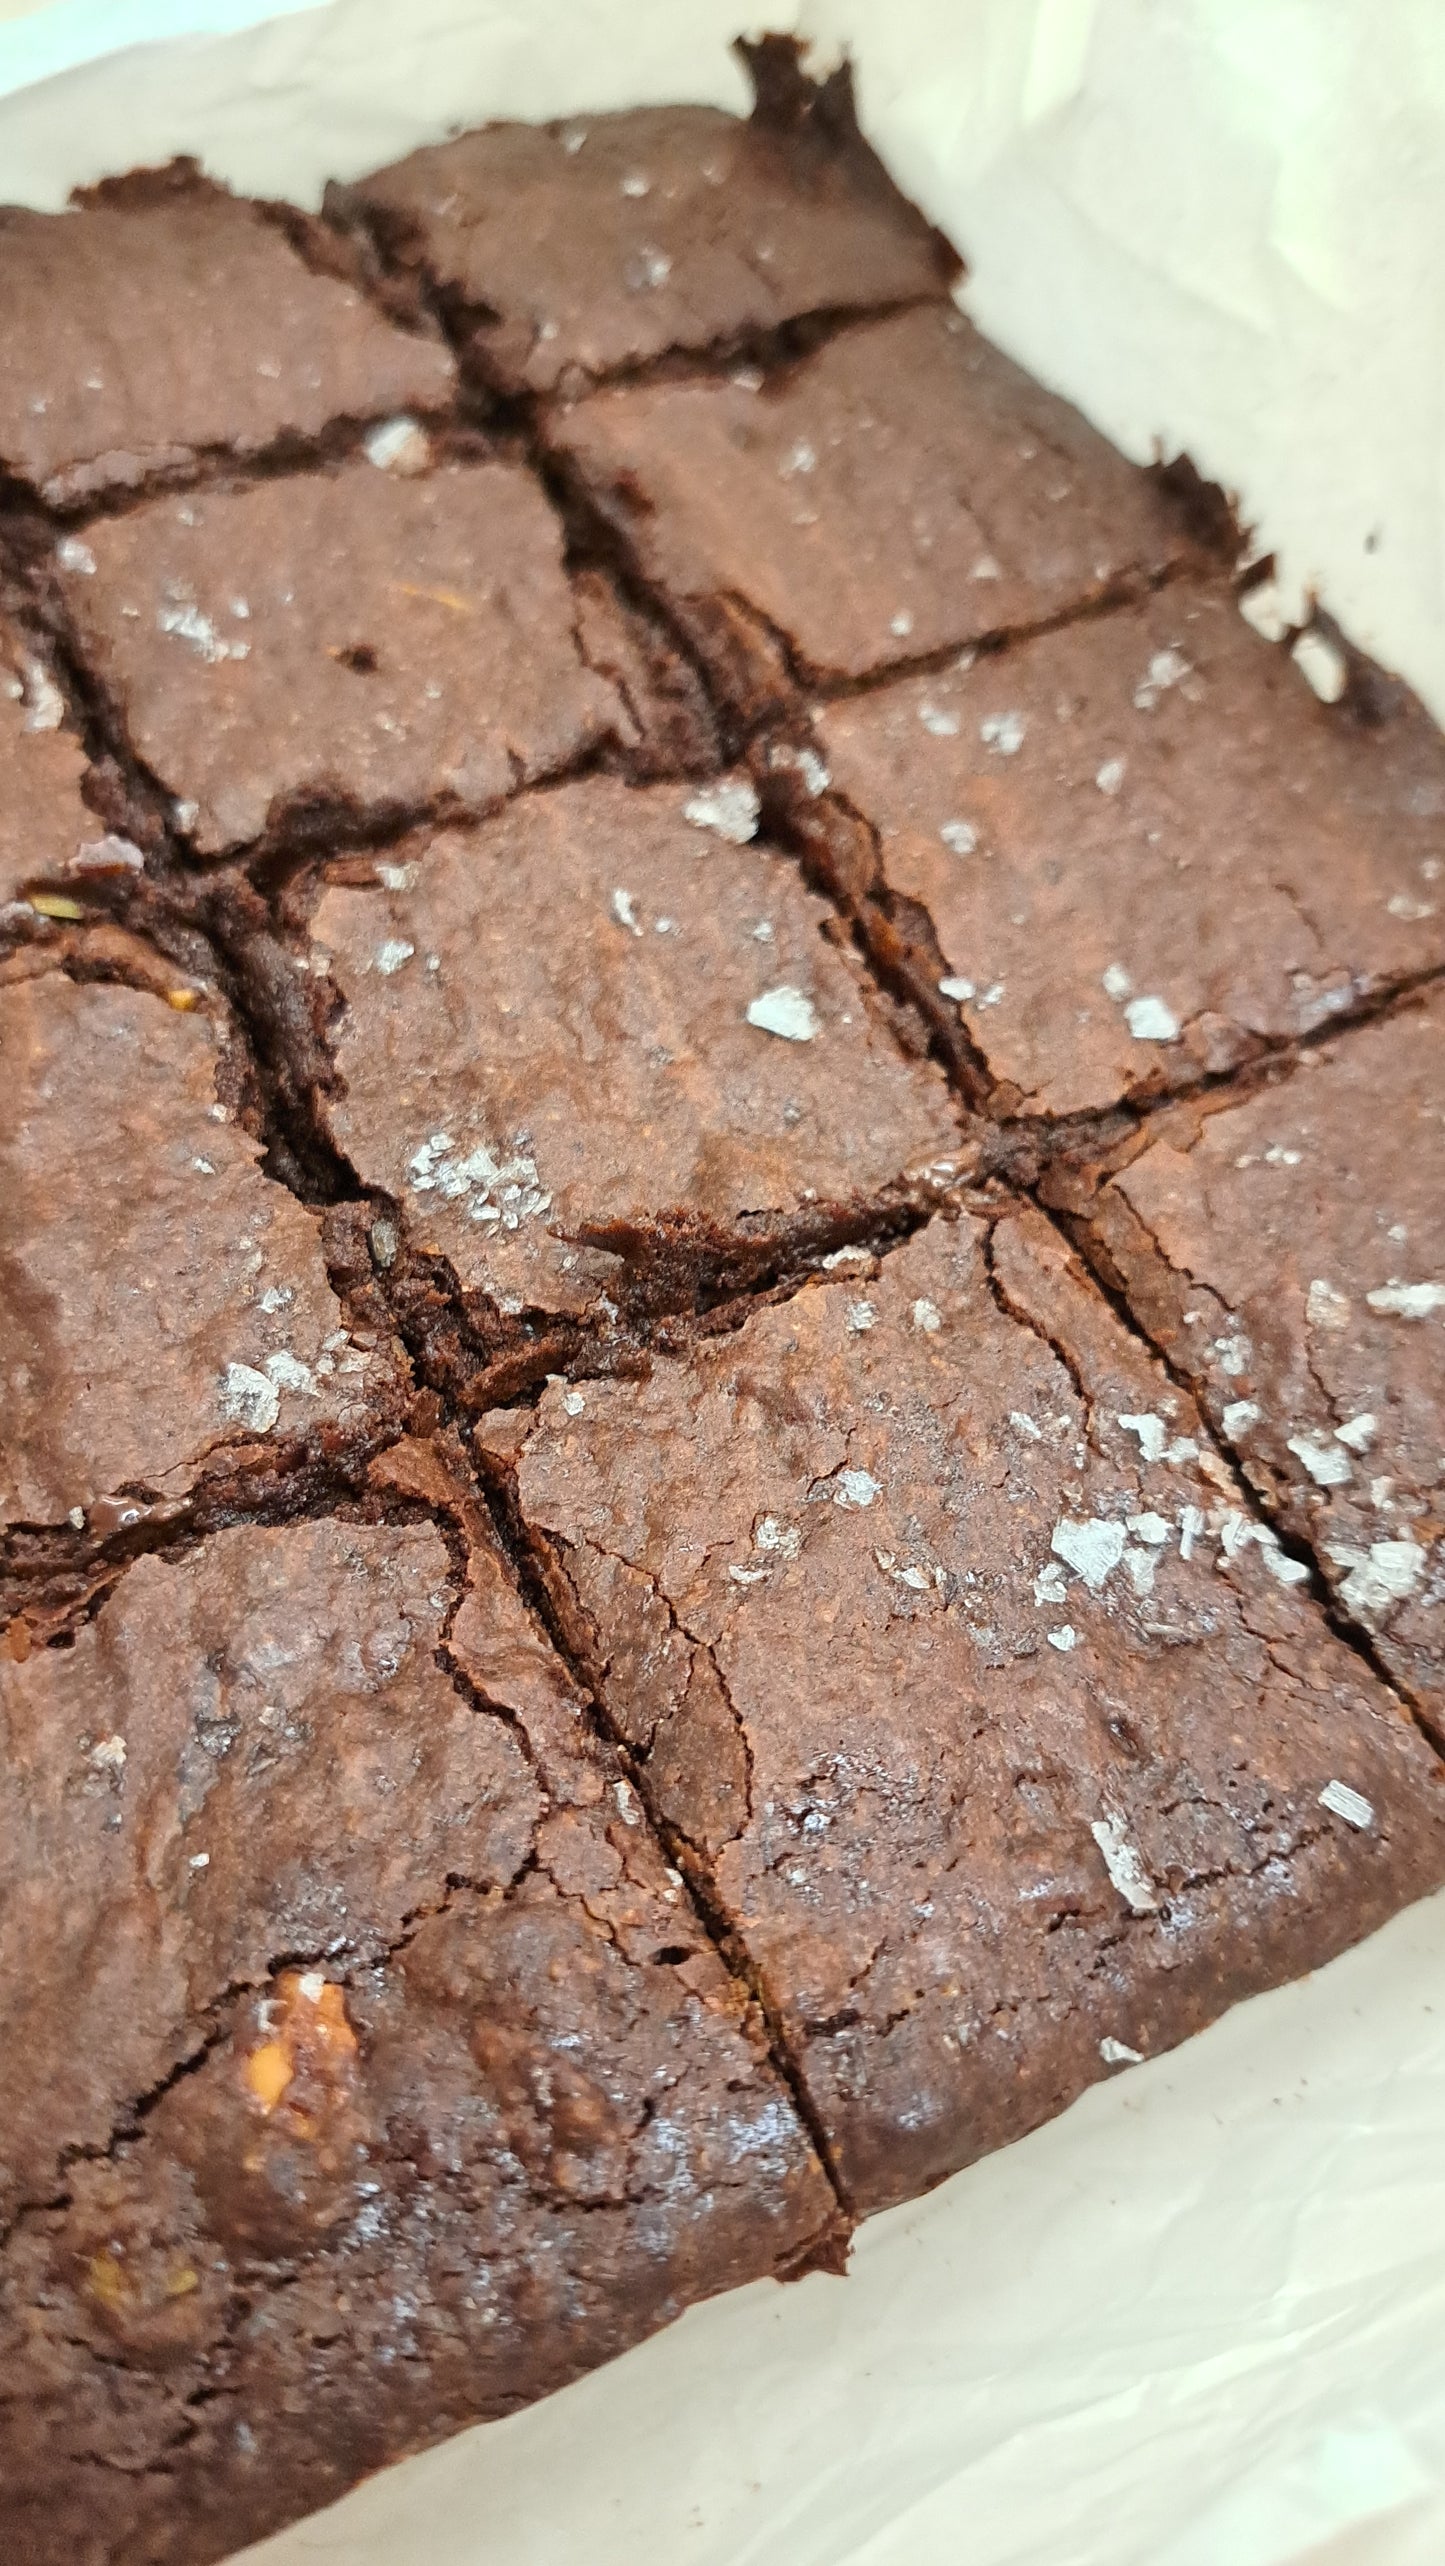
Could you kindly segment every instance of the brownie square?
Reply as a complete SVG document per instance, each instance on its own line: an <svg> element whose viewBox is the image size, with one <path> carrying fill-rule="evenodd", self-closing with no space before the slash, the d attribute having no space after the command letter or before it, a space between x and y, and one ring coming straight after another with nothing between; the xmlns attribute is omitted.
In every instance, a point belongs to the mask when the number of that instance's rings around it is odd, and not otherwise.
<svg viewBox="0 0 1445 2566"><path fill-rule="evenodd" d="M75 209L59 215L0 207L0 341L6 353L0 392L0 467L61 508L186 473L208 453L247 458L288 439L317 439L331 424L441 408L450 401L455 368L439 337L395 328L353 285L308 265L264 211L203 179L190 163L98 188Z"/></svg>
<svg viewBox="0 0 1445 2566"><path fill-rule="evenodd" d="M0 2257L0 2468L9 2552L39 2566L211 2560L339 2494L362 2473L480 2417L507 2411L626 2346L711 2290L836 2253L843 2223L747 2001L713 1953L558 1662L531 1624L475 1516L227 1530L179 1559L135 1565L71 1649L0 1664L7 1757L5 1975L9 2056L0 2148L16 2222ZM414 1504L436 1468L423 1454L392 1482Z"/></svg>
<svg viewBox="0 0 1445 2566"><path fill-rule="evenodd" d="M303 823L392 821L428 811L476 812L576 758L616 727L620 699L581 661L558 524L532 477L513 465L448 466L411 478L362 460L329 472L151 501L58 546L57 571L82 652L116 710L135 752L177 802L177 826L199 855L214 855Z"/></svg>
<svg viewBox="0 0 1445 2566"><path fill-rule="evenodd" d="M79 983L53 968L0 988L0 1256L7 1278L0 1455L0 1523L98 1522L182 1502L203 1483L269 1481L307 1454L340 1462L394 1425L400 1384L388 1348L353 1334L327 1279L316 1218L260 1168L261 1148L222 1094L234 1094L236 1069L219 1004L178 972L168 1000L154 989Z"/></svg>
<svg viewBox="0 0 1445 2566"><path fill-rule="evenodd" d="M1112 1175L1099 1170L1099 1191L1060 1175L1060 1190L1086 1216L1109 1269L1174 1367L1189 1378L1213 1422L1279 1520L1310 1547L1340 1610L1367 1632L1384 1665L1445 1737L1445 1135L1445 999L1438 993L1302 1057L1294 1075L1195 1116L1175 1115Z"/></svg>
<svg viewBox="0 0 1445 2566"><path fill-rule="evenodd" d="M812 1285L645 1380L548 1389L535 1416L484 1421L580 1662L588 1663L658 1819L749 1957L855 2211L900 2201L1049 2116L1105 2071L1174 2044L1240 1997L1315 1965L1445 1876L1445 1803L1438 1763L1400 1706L1329 1628L1307 1592L1308 1574L1248 1512L1189 1404L1089 1286L1042 1215L1021 1209L995 1224L937 1221L867 1272Z"/></svg>
<svg viewBox="0 0 1445 2566"><path fill-rule="evenodd" d="M709 663L717 683L745 714L778 700L785 670L810 687L865 677L910 659L1045 621L1180 560L1188 546L1170 502L1069 408L1022 374L950 306L924 306L842 331L784 374L613 388L551 416L547 431L558 453Z"/></svg>
<svg viewBox="0 0 1445 2566"><path fill-rule="evenodd" d="M69 870L83 845L93 844L103 836L103 824L88 810L81 793L87 764L79 742L65 724L65 705L54 680L20 633L0 617L0 915L30 885Z"/></svg>
<svg viewBox="0 0 1445 2566"><path fill-rule="evenodd" d="M315 1098L326 1134L368 1188L384 1189L403 1208L410 1237L447 1260L463 1293L511 1315L613 1318L622 1304L683 1308L927 1200L958 1173L964 1138L939 1071L901 1051L888 1011L790 859L750 842L757 802L745 780L637 791L597 778L519 800L474 835L437 835L366 866L370 884L335 878L323 888L312 919L312 982L326 1011L333 1072Z"/></svg>
<svg viewBox="0 0 1445 2566"><path fill-rule="evenodd" d="M1373 992L1445 961L1445 741L1420 706L1402 695L1370 725L1345 704L1321 703L1287 653L1249 630L1229 590L1177 583L1139 604L1035 639L1003 655L818 709L816 742L837 790L877 835L874 899L859 909L879 955L939 1018L959 1025L994 1112L1050 1117L1096 1112L1231 1069L1263 1047L1311 1032Z"/></svg>
<svg viewBox="0 0 1445 2566"><path fill-rule="evenodd" d="M537 127L502 122L428 148L329 196L330 210L369 223L395 264L418 275L447 305L481 374L506 392L549 392L681 351L712 350L811 314L863 309L945 292L958 264L937 235L899 195L850 122L843 131L810 114L789 125L758 117L745 122L708 106L652 107Z"/></svg>

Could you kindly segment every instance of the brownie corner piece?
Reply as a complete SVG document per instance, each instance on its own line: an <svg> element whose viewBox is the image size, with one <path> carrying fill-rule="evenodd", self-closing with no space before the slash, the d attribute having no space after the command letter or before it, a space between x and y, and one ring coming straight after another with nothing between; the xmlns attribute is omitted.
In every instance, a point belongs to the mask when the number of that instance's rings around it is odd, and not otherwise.
<svg viewBox="0 0 1445 2566"><path fill-rule="evenodd" d="M230 1103L233 1034L216 993L160 969L149 985L72 976L88 967L84 954L0 986L0 1055L7 1064L0 1219L12 1295L3 1357L7 1409L0 1444L0 1519L15 1525L71 1525L97 1537L148 1510L262 1499L301 1467L344 1474L399 1425L406 1395L399 1353L387 1336L349 1318L329 1284L317 1218L260 1167L261 1148Z"/></svg>
<svg viewBox="0 0 1445 2566"><path fill-rule="evenodd" d="M431 146L329 195L329 209L341 222L367 226L396 270L421 277L447 307L480 375L506 392L546 393L645 365L669 354L732 348L801 319L945 295L960 263L944 241L900 194L858 132L846 73L818 86L756 46L748 60L760 85L758 110L746 121L705 105L650 107L539 126L497 123Z"/></svg>
<svg viewBox="0 0 1445 2566"><path fill-rule="evenodd" d="M1181 515L1151 475L1131 465L1064 403L1025 376L945 301L844 327L786 370L609 387L548 412L544 429L562 466L687 633L741 712L775 698L780 650L800 685L825 688L1046 622L1161 574L1195 552Z"/></svg>
<svg viewBox="0 0 1445 2566"><path fill-rule="evenodd" d="M7 358L0 398L0 466L56 507L70 508L154 481L184 477L209 453L244 459L289 439L314 441L335 424L450 406L454 364L439 338L395 329L356 287L303 261L266 209L233 195L184 162L95 188L64 214L0 207L0 332Z"/></svg>
<svg viewBox="0 0 1445 2566"><path fill-rule="evenodd" d="M314 961L339 999L329 1036L336 1077L318 1095L329 1138L368 1186L398 1203L411 1241L446 1261L463 1295L521 1323L579 1325L715 1301L881 1226L907 1222L963 1173L969 1143L938 1069L901 1048L891 1016L792 861L754 839L758 799L744 777L633 789L601 776L517 799L475 834L433 833L396 850L364 879L325 880L311 920Z"/></svg>
<svg viewBox="0 0 1445 2566"><path fill-rule="evenodd" d="M1310 1550L1339 1611L1357 1626L1438 1739L1445 1737L1445 1222L1445 1162L1439 1102L1445 1080L1445 1007L1438 986L1300 1056L1297 1066L1246 1091L1217 1091L1165 1130L1146 1132L1111 1174L1107 1162L1069 1187L1071 1205L1094 1252L1195 1394L1276 1519Z"/></svg>
<svg viewBox="0 0 1445 2566"><path fill-rule="evenodd" d="M151 500L58 546L55 571L79 650L138 756L173 800L177 832L199 856L214 856L270 837L388 824L433 811L475 813L579 758L617 730L623 709L614 688L582 661L559 524L533 476L515 463L445 461L415 476L360 457L329 470Z"/></svg>
<svg viewBox="0 0 1445 2566"><path fill-rule="evenodd" d="M96 2558L102 2487L105 2558L211 2560L340 2494L359 2476L472 2421L514 2410L670 2320L696 2297L835 2253L844 2222L743 1995L721 1966L570 1684L474 1518L445 1538L437 1520L313 1521L223 1531L178 1558L137 1563L69 1648L0 1666L0 1715L13 1739L3 1944L13 2039L29 2065L0 2101L8 2237L0 2253L0 2525L32 2566Z"/></svg>
<svg viewBox="0 0 1445 2566"><path fill-rule="evenodd" d="M1242 1996L1312 1967L1445 1878L1445 1785L1422 1736L1310 1600L1307 1571L1246 1509L1187 1400L1115 1319L1041 1215L1019 1210L992 1225L940 1218L885 1257L875 1275L823 1278L644 1380L551 1389L501 1457L571 1646L629 1751L649 1805L744 1948L856 2211L899 2201L1050 2116L1106 2071L1174 2044Z"/></svg>

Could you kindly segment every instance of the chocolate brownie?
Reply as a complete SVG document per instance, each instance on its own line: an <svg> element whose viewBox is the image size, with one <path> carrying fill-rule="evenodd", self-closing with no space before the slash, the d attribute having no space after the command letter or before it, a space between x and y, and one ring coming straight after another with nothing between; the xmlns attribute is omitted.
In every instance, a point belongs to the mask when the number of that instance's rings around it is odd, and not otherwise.
<svg viewBox="0 0 1445 2566"><path fill-rule="evenodd" d="M67 722L65 702L54 678L26 637L0 616L0 925L7 909L30 885L67 872L84 846L93 846L106 832L82 799L87 760Z"/></svg>
<svg viewBox="0 0 1445 2566"><path fill-rule="evenodd" d="M60 542L56 570L80 648L138 756L176 801L176 827L198 853L207 856L337 814L376 825L426 811L480 812L522 783L564 767L616 728L621 702L580 657L558 523L530 474L513 464L443 465L413 477L360 459L337 470L155 500Z"/></svg>
<svg viewBox="0 0 1445 2566"><path fill-rule="evenodd" d="M598 777L517 801L476 834L424 837L360 866L370 886L332 879L312 917L311 985L341 1002L328 1036L334 1069L316 1099L326 1134L366 1187L384 1189L402 1207L410 1236L447 1260L460 1290L504 1313L603 1319L627 1301L666 1308L746 1282L802 1253L823 1251L937 1193L963 1165L964 1137L938 1070L902 1052L885 1007L790 859L752 842L757 801L745 779L640 790Z"/></svg>
<svg viewBox="0 0 1445 2566"><path fill-rule="evenodd" d="M0 341L6 352L0 395L0 467L61 508L186 472L210 452L246 458L286 440L315 440L333 423L439 410L451 401L454 363L438 336L395 328L352 284L307 265L263 209L232 196L183 163L99 189L63 215L0 207Z"/></svg>
<svg viewBox="0 0 1445 2566"><path fill-rule="evenodd" d="M338 1462L395 1425L399 1386L393 1350L353 1334L327 1279L317 1219L260 1168L260 1145L237 1117L228 1029L214 993L175 972L168 999L152 988L80 983L54 968L0 988L0 1262L6 1305L0 1445L0 1523L108 1522L132 1508L179 1505L204 1482L265 1485L306 1456Z"/></svg>
<svg viewBox="0 0 1445 2566"><path fill-rule="evenodd" d="M1198 1117L1178 1113L1091 1195L1088 1184L1058 1176L1059 1195L1084 1213L1108 1270L1176 1369L1187 1377L1273 1514L1311 1548L1341 1610L1371 1634L1382 1661L1445 1738L1445 1152L1440 1113L1445 1086L1445 999L1438 993L1303 1057L1294 1075Z"/></svg>
<svg viewBox="0 0 1445 2566"><path fill-rule="evenodd" d="M959 261L897 192L856 132L846 69L822 90L795 80L790 98L767 97L748 122L706 106L652 107L537 127L502 122L424 149L328 197L336 216L370 224L393 261L441 297L482 377L507 391L551 392L677 351L714 350L808 315L877 307L945 292Z"/></svg>
<svg viewBox="0 0 1445 2566"><path fill-rule="evenodd" d="M785 700L789 672L811 687L869 676L904 661L1045 621L1181 560L1189 545L1169 501L1066 406L1023 375L948 305L917 308L842 331L786 373L617 387L550 415L546 431L558 456L707 661L717 683L744 714Z"/></svg>
<svg viewBox="0 0 1445 2566"><path fill-rule="evenodd" d="M837 791L877 839L858 864L856 830L834 831L833 878L860 916L880 959L967 1042L976 1087L999 1114L1068 1118L1233 1069L1252 1052L1312 1031L1376 991L1445 962L1445 740L1408 698L1370 726L1345 704L1321 704L1289 656L1248 629L1228 588L1175 583L1144 602L952 670L818 708L815 744ZM808 832L829 861L829 833L811 812Z"/></svg>
<svg viewBox="0 0 1445 2566"><path fill-rule="evenodd" d="M554 2387L721 2286L836 2255L843 2223L747 2001L716 1957L572 1689L471 1518L449 1524L320 1522L226 1531L181 1558L136 1565L70 1651L42 1651L2 1674L14 1787L7 1797L7 2055L3 2158L24 2207L0 2256L0 2501L8 2554L34 2566L198 2566L326 2501L381 2462Z"/></svg>
<svg viewBox="0 0 1445 2566"><path fill-rule="evenodd" d="M547 1390L537 1413L483 1423L546 1565L559 1618L632 1756L649 1804L735 1937L783 2034L853 2209L896 2203L1052 2114L1106 2069L1169 2046L1247 1993L1309 1968L1445 1877L1445 1783L1404 1710L1330 1630L1307 1591L1307 1571L1249 1514L1187 1400L1115 1320L1039 1213L1021 1209L995 1226L938 1220L882 1263L811 1287L647 1379Z"/></svg>

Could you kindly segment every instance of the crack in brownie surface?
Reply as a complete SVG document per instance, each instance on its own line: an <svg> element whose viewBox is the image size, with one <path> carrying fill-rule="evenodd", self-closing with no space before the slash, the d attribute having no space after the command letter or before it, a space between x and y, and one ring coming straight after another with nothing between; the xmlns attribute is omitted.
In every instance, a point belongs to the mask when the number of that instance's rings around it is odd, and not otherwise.
<svg viewBox="0 0 1445 2566"><path fill-rule="evenodd" d="M1127 577L1159 575L1191 549L1175 514L1153 485L1062 403L1025 377L950 306L925 307L844 330L780 379L666 383L605 391L547 415L546 437L706 659L722 692L746 715L787 699L791 661L807 684L861 679L916 657L1052 618L1108 593Z"/></svg>
<svg viewBox="0 0 1445 2566"><path fill-rule="evenodd" d="M1445 1736L1445 1366L1445 1159L1439 1103L1445 1088L1445 998L1437 991L1302 1058L1293 1075L1150 1138L1114 1175L1057 1179L1057 1198L1081 1214L1141 1323L1192 1384L1253 1485L1313 1554L1342 1611L1371 1634L1385 1667L1409 1690L1437 1737Z"/></svg>
<svg viewBox="0 0 1445 2566"><path fill-rule="evenodd" d="M394 1348L352 1334L327 1277L317 1223L287 1190L261 1173L258 1148L217 1089L227 1038L220 1006L175 973L170 1005L152 989L78 982L48 969L0 990L0 1055L6 1067L0 1119L0 1263L7 1305L4 1432L0 1440L0 1521L41 1523L113 1514L112 1498L180 1503L205 1480L284 1470L310 1449L344 1455L395 1432L402 1390Z"/></svg>
<svg viewBox="0 0 1445 2566"><path fill-rule="evenodd" d="M421 840L376 862L377 888L324 887L312 918L313 972L326 972L343 1003L329 1036L337 1083L316 1098L327 1135L368 1187L385 1188L404 1208L412 1235L448 1259L462 1288L505 1309L592 1318L637 1297L686 1302L715 1266L745 1277L781 1254L830 1247L887 1211L925 1202L954 1179L965 1159L965 1138L938 1071L904 1055L867 979L788 859L750 842L757 804L744 779L635 792L602 778L521 799L477 834Z"/></svg>
<svg viewBox="0 0 1445 2566"><path fill-rule="evenodd" d="M339 217L369 221L400 270L419 274L453 311L467 352L485 378L508 391L547 392L681 350L706 350L803 316L942 294L958 266L950 250L901 196L856 133L846 75L820 92L802 80L788 121L763 113L745 122L711 107L653 107L538 126L496 124L425 149L328 197Z"/></svg>
<svg viewBox="0 0 1445 2566"><path fill-rule="evenodd" d="M712 1951L566 1678L472 1519L458 1572L433 1522L224 1533L180 1564L141 1563L73 1650L5 1670L21 1787L6 1813L21 1877L14 1932L42 1914L62 1849L77 1880L44 1985L15 1957L6 1977L11 2050L31 2071L7 2092L5 2153L12 2180L33 2179L62 2131L74 2157L60 2199L25 2212L0 2255L0 2466L10 2535L32 2566L198 2566L327 2498L385 2459L561 2384L715 2289L839 2251L837 2209L746 2003ZM397 1462L392 1484L425 1492L437 1467L426 1452Z"/></svg>
<svg viewBox="0 0 1445 2566"><path fill-rule="evenodd" d="M33 486L50 504L66 507L184 473L207 451L252 456L286 436L314 439L335 422L449 405L454 363L441 341L392 327L354 286L309 268L262 211L180 165L100 188L63 215L0 207L0 338L7 356L0 392L0 467Z"/></svg>
<svg viewBox="0 0 1445 2566"><path fill-rule="evenodd" d="M1054 2113L1114 2061L1168 2047L1243 1995L1309 1967L1445 1877L1445 1805L1436 1762L1400 1706L1330 1631L1305 1590L1308 1575L1245 1510L1188 1403L1107 1311L1040 1214L1020 1212L994 1228L940 1220L890 1254L875 1277L817 1284L645 1381L548 1390L533 1420L497 1419L494 1431L579 1663L589 1664L659 1820L676 1837L755 1970L858 2211L901 2200Z"/></svg>
<svg viewBox="0 0 1445 2566"><path fill-rule="evenodd" d="M60 542L55 567L82 651L137 756L173 797L177 832L199 855L213 856L299 823L383 824L431 811L481 812L519 785L571 763L619 728L621 700L581 659L558 524L531 474L512 464L447 465L410 477L361 459L331 471L154 501Z"/></svg>
<svg viewBox="0 0 1445 2566"><path fill-rule="evenodd" d="M1230 591L1178 582L1138 605L1020 644L1006 653L816 710L816 747L838 789L878 833L877 892L894 907L890 919L838 886L926 1006L957 1016L991 1086L992 1112L1060 1117L1108 1108L1236 1067L1254 1051L1310 1032L1377 990L1445 963L1445 742L1418 705L1406 702L1372 726L1318 702L1288 656L1249 632ZM909 936L913 909L930 921L930 937Z"/></svg>

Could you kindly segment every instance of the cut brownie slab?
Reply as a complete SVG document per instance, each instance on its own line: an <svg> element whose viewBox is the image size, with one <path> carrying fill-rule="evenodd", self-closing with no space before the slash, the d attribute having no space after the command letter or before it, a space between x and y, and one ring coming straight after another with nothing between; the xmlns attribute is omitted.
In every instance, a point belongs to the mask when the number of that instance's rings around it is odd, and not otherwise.
<svg viewBox="0 0 1445 2566"><path fill-rule="evenodd" d="M1373 724L1318 700L1287 654L1249 631L1228 590L1176 583L1146 601L953 670L819 709L816 742L836 787L877 834L877 874L855 860L856 833L841 830L835 875L882 958L938 1016L960 1022L996 1112L1059 1117L1104 1109L1235 1066L1252 1051L1306 1033L1369 993L1445 961L1445 741L1418 705L1402 697ZM812 817L808 831L828 862L828 832Z"/></svg>
<svg viewBox="0 0 1445 2566"><path fill-rule="evenodd" d="M563 766L616 728L622 707L612 687L582 664L558 524L535 482L522 468L493 462L402 477L363 459L334 471L154 501L60 543L56 568L81 649L141 759L177 801L177 828L207 856L296 824L346 817L373 823L431 810L479 812L521 783Z"/></svg>
<svg viewBox="0 0 1445 2566"><path fill-rule="evenodd" d="M546 392L678 351L724 346L808 314L857 310L945 292L959 262L901 196L856 133L846 72L822 92L797 83L791 116L757 114L747 123L709 107L654 107L539 127L500 123L424 150L329 197L331 211L370 223L393 260L416 272L449 306L481 373L504 389Z"/></svg>
<svg viewBox="0 0 1445 2566"><path fill-rule="evenodd" d="M1306 1571L1251 1520L1190 1406L1090 1288L1042 1216L1021 1211L994 1228L940 1219L864 1275L812 1286L645 1380L546 1390L537 1415L496 1414L482 1425L549 1574L556 1607L662 1822L750 1958L856 2209L900 2201L1057 2111L1104 2069L1173 2044L1241 1996L1316 1964L1445 1876L1445 1791L1436 1760L1400 1706L1330 1630L1305 1591Z"/></svg>
<svg viewBox="0 0 1445 2566"><path fill-rule="evenodd" d="M65 507L188 471L207 452L245 458L287 439L315 439L333 423L443 407L452 395L454 364L438 336L396 329L350 284L309 267L260 208L231 196L185 163L99 188L75 210L57 216L0 207L0 341L6 353L0 392L0 467Z"/></svg>
<svg viewBox="0 0 1445 2566"><path fill-rule="evenodd" d="M202 1482L265 1485L304 1457L339 1463L395 1427L400 1384L389 1349L353 1337L326 1275L316 1219L259 1168L260 1148L221 1096L234 1086L221 1014L207 994L177 972L170 1002L154 989L78 982L50 969L0 989L0 1270L5 1275L4 1420L0 1435L0 1521L106 1523L150 1502L180 1502Z"/></svg>
<svg viewBox="0 0 1445 2566"><path fill-rule="evenodd" d="M83 846L92 846L105 834L103 823L87 808L82 793L87 759L65 720L65 705L56 683L24 635L0 616L0 917L30 884L68 872Z"/></svg>
<svg viewBox="0 0 1445 2566"><path fill-rule="evenodd" d="M36 2566L198 2566L338 2494L361 2473L477 2418L510 2410L624 2347L714 2289L838 2255L843 2222L748 2004L717 1959L566 1679L476 1528L453 1519L445 1542L435 1523L310 1523L226 1531L180 1560L141 1562L69 1649L5 1668L8 2051L1 2154L30 2203L0 2255L0 2516L6 2552Z"/></svg>
<svg viewBox="0 0 1445 2566"><path fill-rule="evenodd" d="M811 685L867 676L914 657L1041 622L1107 593L1131 576L1155 576L1188 550L1171 504L1077 415L1010 364L950 306L927 306L846 330L784 375L614 388L550 417L554 447L744 714L764 709L784 694L788 666Z"/></svg>
<svg viewBox="0 0 1445 2566"><path fill-rule="evenodd" d="M1445 1736L1445 1133L1445 999L1440 993L1303 1057L1293 1075L1197 1120L1180 1113L1098 1189L1059 1172L1059 1196L1081 1211L1144 1326L1193 1385L1248 1475L1291 1531L1310 1544L1342 1609L1373 1635L1383 1661Z"/></svg>
<svg viewBox="0 0 1445 2566"><path fill-rule="evenodd" d="M964 1138L938 1070L902 1052L888 1012L790 859L750 843L757 803L745 780L639 791L599 778L519 800L475 835L442 835L366 866L373 888L333 879L315 906L313 967L341 997L329 1038L337 1079L317 1097L328 1135L367 1186L386 1190L404 1207L411 1236L447 1258L463 1290L507 1312L587 1318L637 1296L654 1307L685 1307L926 1201L959 1173Z"/></svg>

